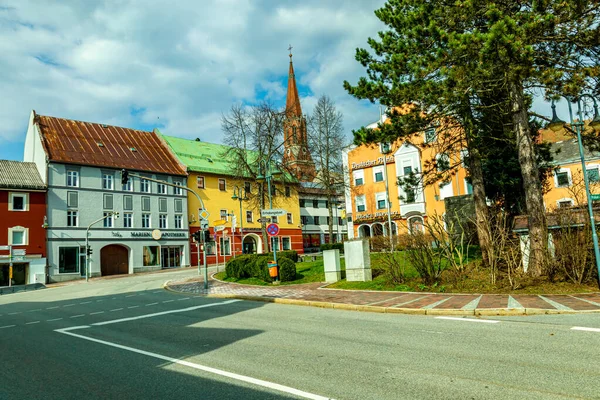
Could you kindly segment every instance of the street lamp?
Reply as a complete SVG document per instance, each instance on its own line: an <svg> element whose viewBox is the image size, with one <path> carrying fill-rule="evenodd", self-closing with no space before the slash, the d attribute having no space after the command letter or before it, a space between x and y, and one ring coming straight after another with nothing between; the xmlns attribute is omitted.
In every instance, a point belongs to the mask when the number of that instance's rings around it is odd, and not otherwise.
<svg viewBox="0 0 600 400"><path fill-rule="evenodd" d="M259 162L259 173L257 177L256 176L256 181L260 183L267 181L268 189L269 205L270 209L273 209L272 199L272 195L271 182L273 178L281 175L282 173L278 168L275 163L275 168L271 169L271 160L260 159ZM271 246L273 250L274 256L274 261L277 265L276 247L272 245L272 239L271 242ZM263 176L262 171L266 172Z"/></svg>
<svg viewBox="0 0 600 400"><path fill-rule="evenodd" d="M86 282L88 282L90 273L89 269L89 257L91 254L91 250L89 244L89 231L92 226L100 222L101 222L110 217L115 216L115 219L118 219L119 215L119 212L111 211L106 213L106 215L101 218L94 221L87 227L86 232L86 243L85 247L86 251L85 266L85 270Z"/></svg>
<svg viewBox="0 0 600 400"><path fill-rule="evenodd" d="M242 203L244 201L248 201L247 193L245 188L236 185L233 189L233 193L232 200L238 200L240 209L240 238L242 250L243 255L243 226ZM233 239L235 236L235 232L233 232ZM235 249L234 251L234 259L235 257Z"/></svg>
<svg viewBox="0 0 600 400"><path fill-rule="evenodd" d="M590 123L590 127L596 132L600 132L600 117L598 113L598 107L596 99L592 96L588 94L582 94L576 99L570 99L564 96L567 101L571 125L574 128L577 135L582 171L584 179L585 190L592 233L593 244L598 277L600 286L600 252L594 218L592 204L592 200L589 185L589 180L585 163L584 152L581 135L584 127L584 121L582 112L581 97L588 97L592 99L594 106L594 117ZM556 115L556 107L553 99L552 104L552 118L547 127L555 132L559 130L566 124ZM577 103L578 109L578 121L574 121L571 102Z"/></svg>

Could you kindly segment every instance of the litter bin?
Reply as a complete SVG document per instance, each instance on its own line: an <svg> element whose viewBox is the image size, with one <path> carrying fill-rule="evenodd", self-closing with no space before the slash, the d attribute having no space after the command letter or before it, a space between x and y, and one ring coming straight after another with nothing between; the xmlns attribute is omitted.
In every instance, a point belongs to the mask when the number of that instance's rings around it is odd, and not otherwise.
<svg viewBox="0 0 600 400"><path fill-rule="evenodd" d="M269 274L271 278L276 278L278 275L278 264L273 260L271 261L269 261L268 264Z"/></svg>

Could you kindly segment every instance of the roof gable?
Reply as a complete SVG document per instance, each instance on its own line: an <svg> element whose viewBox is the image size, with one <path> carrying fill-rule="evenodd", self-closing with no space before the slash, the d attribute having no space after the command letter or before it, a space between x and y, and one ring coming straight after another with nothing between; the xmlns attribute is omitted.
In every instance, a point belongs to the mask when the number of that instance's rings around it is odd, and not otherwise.
<svg viewBox="0 0 600 400"><path fill-rule="evenodd" d="M46 187L40 176L35 163L31 162L24 162L8 160L0 160L0 188L25 189L41 190L46 189Z"/></svg>

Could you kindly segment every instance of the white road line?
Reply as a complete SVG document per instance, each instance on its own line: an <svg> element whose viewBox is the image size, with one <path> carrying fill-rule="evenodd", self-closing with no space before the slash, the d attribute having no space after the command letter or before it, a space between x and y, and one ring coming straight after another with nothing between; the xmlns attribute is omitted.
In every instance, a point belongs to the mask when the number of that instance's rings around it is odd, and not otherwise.
<svg viewBox="0 0 600 400"><path fill-rule="evenodd" d="M54 306L52 307L45 308L48 310L51 309L56 309L60 307L58 306Z"/></svg>
<svg viewBox="0 0 600 400"><path fill-rule="evenodd" d="M77 318L85 316L85 314L79 314L81 315L77 315L69 317L70 318Z"/></svg>
<svg viewBox="0 0 600 400"><path fill-rule="evenodd" d="M36 309L32 310L27 311L29 312L37 312L42 310L40 309Z"/></svg>
<svg viewBox="0 0 600 400"><path fill-rule="evenodd" d="M116 308L118 309L114 309L110 310L111 312L123 310L123 308Z"/></svg>
<svg viewBox="0 0 600 400"><path fill-rule="evenodd" d="M85 302L81 302L78 304L87 304L91 303L91 301L87 301Z"/></svg>
<svg viewBox="0 0 600 400"><path fill-rule="evenodd" d="M460 321L473 322L486 323L490 323L494 324L502 321L496 320L476 319L467 318L453 317L447 317L442 316L438 317L434 317L437 319L451 320Z"/></svg>
<svg viewBox="0 0 600 400"><path fill-rule="evenodd" d="M68 304L61 307L69 307L77 305L74 303L72 304Z"/></svg>
<svg viewBox="0 0 600 400"><path fill-rule="evenodd" d="M187 298L181 298L176 301L180 301L189 299L189 297L185 297Z"/></svg>
<svg viewBox="0 0 600 400"><path fill-rule="evenodd" d="M572 327L571 330L585 331L594 332L600 332L600 328L596 328L582 327Z"/></svg>
<svg viewBox="0 0 600 400"><path fill-rule="evenodd" d="M97 312L91 313L88 315L95 315L100 314L106 312L104 311L99 311Z"/></svg>
<svg viewBox="0 0 600 400"><path fill-rule="evenodd" d="M148 306L157 305L158 303L159 302L156 302L147 304L145 305Z"/></svg>
<svg viewBox="0 0 600 400"><path fill-rule="evenodd" d="M35 321L31 322L27 322L26 325L28 325L40 323L40 321Z"/></svg>
<svg viewBox="0 0 600 400"><path fill-rule="evenodd" d="M1 326L0 329L15 327L17 325L8 325L6 326Z"/></svg>
<svg viewBox="0 0 600 400"><path fill-rule="evenodd" d="M174 301L176 300L167 300L165 301L161 302L163 303L169 303Z"/></svg>
<svg viewBox="0 0 600 400"><path fill-rule="evenodd" d="M137 308L140 306L138 305L134 306L130 306L126 308L131 309Z"/></svg>
<svg viewBox="0 0 600 400"><path fill-rule="evenodd" d="M290 387L271 382L242 375L182 360L118 344L98 339L88 337L70 332L70 330L81 329L87 327L83 326L56 330L58 332L75 337L116 348L155 358L172 363L184 366L236 380L267 388L273 390L294 395L303 398L315 400L329 400L329 398Z"/></svg>
<svg viewBox="0 0 600 400"><path fill-rule="evenodd" d="M50 322L62 320L64 318L56 318L54 319L50 319L45 322Z"/></svg>
<svg viewBox="0 0 600 400"><path fill-rule="evenodd" d="M96 302L102 302L104 300L96 300Z"/></svg>
<svg viewBox="0 0 600 400"><path fill-rule="evenodd" d="M14 315L22 313L20 312L11 312L13 313L8 313L8 315Z"/></svg>

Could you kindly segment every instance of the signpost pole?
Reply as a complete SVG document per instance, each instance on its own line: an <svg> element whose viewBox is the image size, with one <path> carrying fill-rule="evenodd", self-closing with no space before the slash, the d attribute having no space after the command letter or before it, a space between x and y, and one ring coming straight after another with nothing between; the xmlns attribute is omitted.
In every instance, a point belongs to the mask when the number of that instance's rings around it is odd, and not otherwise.
<svg viewBox="0 0 600 400"><path fill-rule="evenodd" d="M9 287L13 286L12 285L13 271L13 259L12 261L13 255L12 250L12 246L9 246Z"/></svg>

